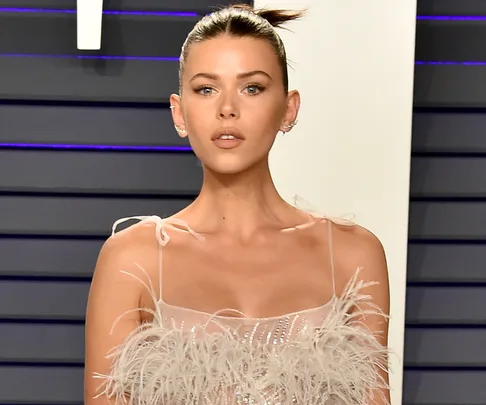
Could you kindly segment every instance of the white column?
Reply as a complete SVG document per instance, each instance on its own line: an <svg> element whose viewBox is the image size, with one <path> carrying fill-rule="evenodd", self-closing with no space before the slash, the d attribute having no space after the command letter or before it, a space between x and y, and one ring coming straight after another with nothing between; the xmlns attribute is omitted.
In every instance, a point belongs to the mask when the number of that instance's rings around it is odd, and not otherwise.
<svg viewBox="0 0 486 405"><path fill-rule="evenodd" d="M391 316L389 346L399 355L390 359L391 369L392 405L400 405L402 389L405 299L411 142L416 0L255 0L255 7L290 8L308 8L308 13L304 20L287 25L293 32L281 30L280 34L285 42L290 62L290 88L300 89L302 96L302 105L298 125L288 134L279 136L271 155L271 169L279 191L291 203L295 194L305 199L318 212L329 215L354 214L356 222L373 231L383 243L387 254L391 292Z"/></svg>

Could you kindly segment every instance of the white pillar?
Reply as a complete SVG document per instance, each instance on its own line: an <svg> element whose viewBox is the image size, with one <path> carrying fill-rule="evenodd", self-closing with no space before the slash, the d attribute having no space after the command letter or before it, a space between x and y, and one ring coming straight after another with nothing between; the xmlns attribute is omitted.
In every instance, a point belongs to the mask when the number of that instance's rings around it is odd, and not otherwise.
<svg viewBox="0 0 486 405"><path fill-rule="evenodd" d="M77 48L80 50L99 50L101 46L102 20L103 0L77 0Z"/></svg>
<svg viewBox="0 0 486 405"><path fill-rule="evenodd" d="M392 405L401 405L403 358L410 164L416 6L416 0L255 0L255 7L289 8L293 9L308 8L308 15L301 21L288 24L291 32L280 30L290 61L290 88L301 90L302 102L298 125L286 136L279 135L271 155L271 169L279 191L291 203L295 194L307 200L312 208L323 214L334 215L354 213L356 222L373 231L383 243L387 254L391 292L391 316L389 345L399 356L391 358L391 370Z"/></svg>

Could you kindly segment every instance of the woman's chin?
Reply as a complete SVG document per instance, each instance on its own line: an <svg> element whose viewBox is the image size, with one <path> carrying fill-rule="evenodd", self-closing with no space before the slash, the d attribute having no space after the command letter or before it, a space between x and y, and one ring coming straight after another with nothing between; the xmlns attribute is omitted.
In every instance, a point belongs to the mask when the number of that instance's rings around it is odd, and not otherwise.
<svg viewBox="0 0 486 405"><path fill-rule="evenodd" d="M251 162L245 162L238 158L239 159L231 158L219 159L216 161L206 162L208 163L203 162L203 166L207 169L216 174L223 175L234 175L239 174L248 170L252 166Z"/></svg>

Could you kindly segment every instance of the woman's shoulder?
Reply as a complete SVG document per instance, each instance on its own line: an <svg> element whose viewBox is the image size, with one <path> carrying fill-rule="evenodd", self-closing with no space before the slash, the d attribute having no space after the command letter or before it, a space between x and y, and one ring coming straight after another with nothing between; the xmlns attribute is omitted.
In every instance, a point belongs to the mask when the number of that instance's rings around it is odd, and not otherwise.
<svg viewBox="0 0 486 405"><path fill-rule="evenodd" d="M319 233L327 240L329 231L332 231L332 238L334 242L335 248L342 249L359 256L369 254L374 255L383 253L383 247L381 242L377 236L370 230L359 224L352 218L347 215L339 216L335 216L322 214L314 209L310 203L301 197L296 195L294 198L294 206L300 211L313 216L317 221L319 225Z"/></svg>
<svg viewBox="0 0 486 405"><path fill-rule="evenodd" d="M378 237L372 231L357 223L346 219L328 217L322 219L319 224L320 228L319 232L323 239L329 244L333 251L334 260L344 280L346 280L353 276L357 269L360 269L361 277L365 279L379 281L385 281L387 278L387 267L385 251L382 243Z"/></svg>
<svg viewBox="0 0 486 405"><path fill-rule="evenodd" d="M383 247L380 240L372 231L357 223L346 220L341 221L340 219L329 218L330 225L332 228L333 237L339 244L347 246L346 248L356 252L367 253L376 253L382 251Z"/></svg>
<svg viewBox="0 0 486 405"><path fill-rule="evenodd" d="M156 234L157 222L140 220L147 217L131 217L118 220L113 224L111 235L106 239L101 248L98 259L97 267L96 271L111 271L110 268L125 268L136 263L145 267L150 266L157 253L157 244ZM117 229L122 222L124 223L123 229Z"/></svg>
<svg viewBox="0 0 486 405"><path fill-rule="evenodd" d="M121 218L113 223L111 235L104 241L103 249L111 251L126 252L132 252L154 244L156 229L156 222L143 220L140 218L148 218L146 217L132 217L128 218ZM120 227L121 223L125 226Z"/></svg>

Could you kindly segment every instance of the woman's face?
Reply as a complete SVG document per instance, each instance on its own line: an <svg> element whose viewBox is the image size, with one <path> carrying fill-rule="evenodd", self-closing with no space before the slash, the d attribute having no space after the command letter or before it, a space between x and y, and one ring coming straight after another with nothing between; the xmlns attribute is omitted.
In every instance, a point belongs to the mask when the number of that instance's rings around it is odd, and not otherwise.
<svg viewBox="0 0 486 405"><path fill-rule="evenodd" d="M263 40L245 37L223 36L192 45L185 63L181 86L182 90L181 97L171 95L171 104L175 106L173 110L173 118L176 126L184 130L183 135L187 135L194 151L205 167L222 174L228 174L241 172L266 159L279 130L283 130L296 119L300 102L299 94L295 91L285 94L283 83L283 75L276 55L270 44Z"/></svg>

